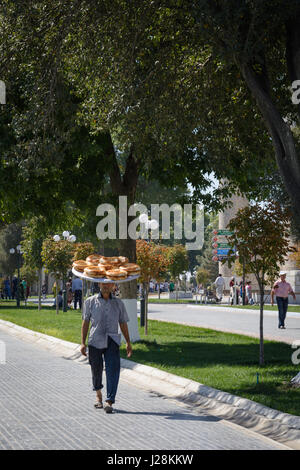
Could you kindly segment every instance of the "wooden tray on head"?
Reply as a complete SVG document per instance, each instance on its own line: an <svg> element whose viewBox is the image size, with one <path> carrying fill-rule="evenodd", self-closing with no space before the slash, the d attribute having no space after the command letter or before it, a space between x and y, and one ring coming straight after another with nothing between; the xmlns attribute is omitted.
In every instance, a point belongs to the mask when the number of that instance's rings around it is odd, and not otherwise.
<svg viewBox="0 0 300 470"><path fill-rule="evenodd" d="M140 277L139 275L132 276L128 276L126 279L118 280L119 281L109 279L107 278L100 278L90 277L86 276L83 272L76 271L73 267L72 269L72 273L76 276L82 279L93 282L98 283L122 283L131 281Z"/></svg>

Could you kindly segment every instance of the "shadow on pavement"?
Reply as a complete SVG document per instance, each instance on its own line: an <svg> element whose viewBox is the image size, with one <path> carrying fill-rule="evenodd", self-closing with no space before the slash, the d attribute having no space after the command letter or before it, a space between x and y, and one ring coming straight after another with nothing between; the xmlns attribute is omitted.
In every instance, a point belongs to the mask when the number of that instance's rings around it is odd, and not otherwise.
<svg viewBox="0 0 300 470"><path fill-rule="evenodd" d="M138 412L124 410L114 409L115 413L133 415L157 416L161 416L167 418L165 419L174 420L182 420L199 421L203 421L214 422L219 421L222 419L212 416L201 416L193 415L182 413L173 413L175 414L156 412L142 412L138 411Z"/></svg>

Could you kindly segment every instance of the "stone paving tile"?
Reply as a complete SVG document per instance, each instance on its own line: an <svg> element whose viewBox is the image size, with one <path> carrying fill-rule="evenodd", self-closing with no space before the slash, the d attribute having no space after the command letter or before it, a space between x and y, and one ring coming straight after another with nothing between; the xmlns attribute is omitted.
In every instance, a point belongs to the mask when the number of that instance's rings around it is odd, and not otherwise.
<svg viewBox="0 0 300 470"><path fill-rule="evenodd" d="M114 414L108 415L101 410L95 410L93 406L95 395L92 389L90 369L88 365L66 360L50 353L33 344L26 343L0 331L0 338L6 342L7 350L7 364L0 366L0 449L88 449L125 450L138 449L163 450L188 449L280 449L280 445L270 440L194 408L137 388L121 379Z"/></svg>

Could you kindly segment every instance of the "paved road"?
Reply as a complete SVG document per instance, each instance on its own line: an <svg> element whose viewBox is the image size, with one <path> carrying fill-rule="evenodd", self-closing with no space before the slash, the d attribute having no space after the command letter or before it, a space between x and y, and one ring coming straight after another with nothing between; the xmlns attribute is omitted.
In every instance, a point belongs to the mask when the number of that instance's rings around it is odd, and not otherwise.
<svg viewBox="0 0 300 470"><path fill-rule="evenodd" d="M195 305L153 304L149 303L149 318L187 324L194 326L205 327L223 331L245 334L250 336L259 337L259 310L249 309L241 309L219 306ZM300 313L292 312L288 312L286 323L286 330L278 330L277 312L265 310L264 315L264 335L265 339L276 340L286 342L290 344L296 340L300 340Z"/></svg>
<svg viewBox="0 0 300 470"><path fill-rule="evenodd" d="M219 449L282 449L284 446L238 426L222 420L205 412L139 389L121 380L116 410L113 415L107 415L101 410L93 409L94 395L91 389L90 369L88 365L66 360L42 349L37 345L29 344L0 331L0 339L6 343L7 351L7 363L0 365L0 449L75 449L136 450Z"/></svg>

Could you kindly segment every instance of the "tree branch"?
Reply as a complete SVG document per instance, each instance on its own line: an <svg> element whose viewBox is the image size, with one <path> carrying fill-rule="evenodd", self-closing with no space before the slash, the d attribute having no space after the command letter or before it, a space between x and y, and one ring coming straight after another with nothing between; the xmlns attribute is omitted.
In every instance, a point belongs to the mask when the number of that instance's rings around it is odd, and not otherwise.
<svg viewBox="0 0 300 470"><path fill-rule="evenodd" d="M296 194L300 192L300 164L296 149L294 138L289 126L283 119L272 100L267 88L267 78L257 74L249 63L244 63L239 65L244 78L258 105L273 141L277 163L290 195L292 201L296 204L297 199ZM299 211L300 208L294 207Z"/></svg>

